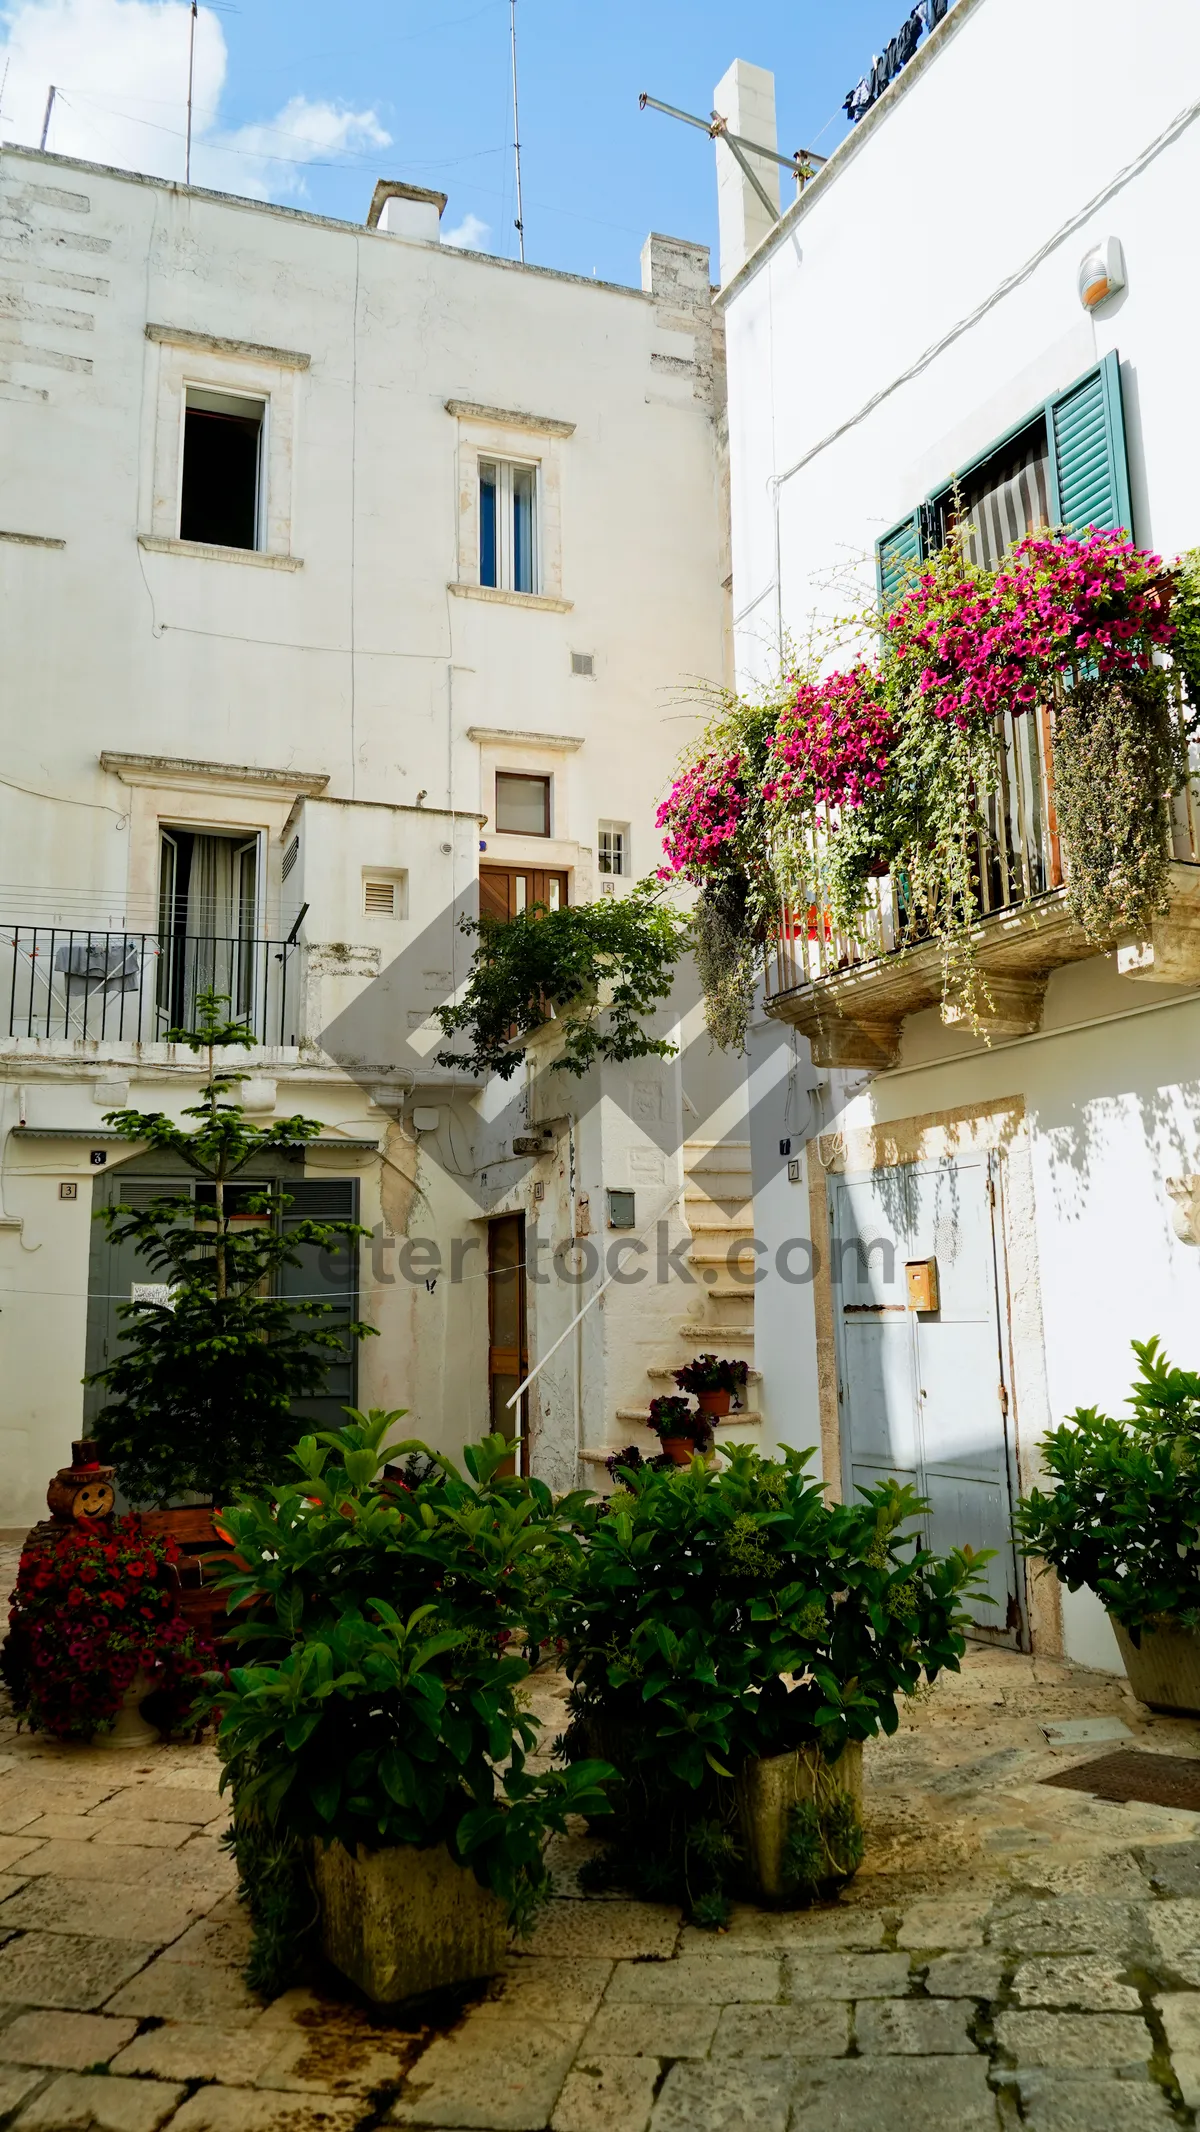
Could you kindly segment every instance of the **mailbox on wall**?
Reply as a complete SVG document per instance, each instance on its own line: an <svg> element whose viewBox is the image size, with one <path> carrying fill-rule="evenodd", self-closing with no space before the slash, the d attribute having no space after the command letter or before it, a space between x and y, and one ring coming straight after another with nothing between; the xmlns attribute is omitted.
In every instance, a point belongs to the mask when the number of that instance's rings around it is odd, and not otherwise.
<svg viewBox="0 0 1200 2132"><path fill-rule="evenodd" d="M907 1294L908 1310L919 1313L936 1312L939 1306L937 1263L935 1257L906 1263Z"/></svg>

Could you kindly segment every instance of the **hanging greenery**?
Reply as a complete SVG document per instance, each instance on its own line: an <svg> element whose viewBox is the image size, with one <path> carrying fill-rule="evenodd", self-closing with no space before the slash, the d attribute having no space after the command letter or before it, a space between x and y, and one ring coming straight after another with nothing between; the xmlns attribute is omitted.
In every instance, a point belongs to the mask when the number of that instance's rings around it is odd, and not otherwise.
<svg viewBox="0 0 1200 2132"><path fill-rule="evenodd" d="M1091 940L1111 947L1118 935L1143 928L1167 904L1168 824L1166 795L1182 786L1187 774L1186 757L1164 669L1084 680L1065 693L1056 713L1054 735L1056 810L1067 866L1068 907Z"/></svg>
<svg viewBox="0 0 1200 2132"><path fill-rule="evenodd" d="M463 920L461 930L479 939L462 1000L438 1013L445 1036L466 1035L470 1050L438 1052L437 1064L510 1079L523 1062L518 1040L560 1017L566 1045L555 1066L578 1078L599 1061L618 1063L644 1056L673 1057L675 1044L646 1034L643 1023L670 995L675 964L688 942L688 920L664 902L661 891L646 881L624 897L549 911L538 905L506 921L487 918Z"/></svg>

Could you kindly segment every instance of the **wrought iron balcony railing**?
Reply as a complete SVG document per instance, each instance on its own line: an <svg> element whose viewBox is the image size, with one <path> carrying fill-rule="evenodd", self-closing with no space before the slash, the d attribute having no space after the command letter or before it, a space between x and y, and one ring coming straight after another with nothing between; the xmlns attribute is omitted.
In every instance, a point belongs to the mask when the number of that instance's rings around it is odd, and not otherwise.
<svg viewBox="0 0 1200 2132"><path fill-rule="evenodd" d="M983 808L987 829L976 837L975 885L980 923L1042 903L1065 885L1066 874L1056 818L1050 709L1043 705L1017 718L1006 716L996 751L996 776ZM869 882L867 909L852 928L836 926L821 894L819 854L815 842L793 860L777 924L767 952L766 989L768 1001L842 977L920 943L926 934L902 871L888 870ZM1173 860L1200 863L1200 810L1191 784L1170 803L1169 829Z"/></svg>
<svg viewBox="0 0 1200 2132"><path fill-rule="evenodd" d="M211 989L228 1000L230 1017L242 1020L259 1044L279 1046L295 1045L297 1020L296 945L292 942L248 938L103 931L72 927L14 925L0 928L0 951L10 967L0 966L0 999L8 992L8 1036L62 1041L161 1042L172 1028L194 1026L198 995Z"/></svg>

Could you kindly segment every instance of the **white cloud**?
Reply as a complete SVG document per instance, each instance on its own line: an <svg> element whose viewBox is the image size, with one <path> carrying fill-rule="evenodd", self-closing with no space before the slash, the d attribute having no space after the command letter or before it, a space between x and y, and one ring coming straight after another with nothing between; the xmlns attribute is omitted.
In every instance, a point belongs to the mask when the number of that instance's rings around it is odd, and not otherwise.
<svg viewBox="0 0 1200 2132"><path fill-rule="evenodd" d="M184 175L189 25L189 0L12 0L0 9L0 139L37 145L49 85L57 87L47 146L53 151L178 180ZM228 69L225 40L217 14L202 5L197 16L193 102L192 182L257 197L280 197L304 192L304 165L343 158L359 150L387 146L390 140L373 111L354 111L296 96L272 118L227 131L219 125L219 107Z"/></svg>
<svg viewBox="0 0 1200 2132"><path fill-rule="evenodd" d="M487 241L491 233L489 225L471 212L467 212L458 226L441 234L441 243L445 246L475 250L487 249Z"/></svg>

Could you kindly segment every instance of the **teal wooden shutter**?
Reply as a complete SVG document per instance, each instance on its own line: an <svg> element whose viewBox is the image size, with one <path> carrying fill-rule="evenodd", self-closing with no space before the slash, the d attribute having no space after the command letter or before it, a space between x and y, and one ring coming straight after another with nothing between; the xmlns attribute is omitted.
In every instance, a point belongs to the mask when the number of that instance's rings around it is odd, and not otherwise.
<svg viewBox="0 0 1200 2132"><path fill-rule="evenodd" d="M904 589L908 569L923 559L920 509L913 512L882 538L876 545L877 589L881 607L885 612L893 606Z"/></svg>
<svg viewBox="0 0 1200 2132"><path fill-rule="evenodd" d="M1072 531L1133 529L1127 464L1119 361L1115 350L1069 389L1047 403L1047 426L1050 443L1051 505L1054 522Z"/></svg>
<svg viewBox="0 0 1200 2132"><path fill-rule="evenodd" d="M358 1239L348 1239L328 1252L311 1243L298 1245L299 1265L281 1268L279 1294L327 1302L332 1308L329 1315L309 1323L322 1330L332 1330L358 1316ZM323 1393L294 1401L292 1413L296 1420L317 1428L334 1429L344 1425L344 1407L357 1404L357 1342L348 1337L341 1351L324 1350L329 1365ZM358 1183L357 1179L295 1180L287 1179L281 1188L290 1201L282 1216L284 1234L304 1220L356 1220L358 1211Z"/></svg>

